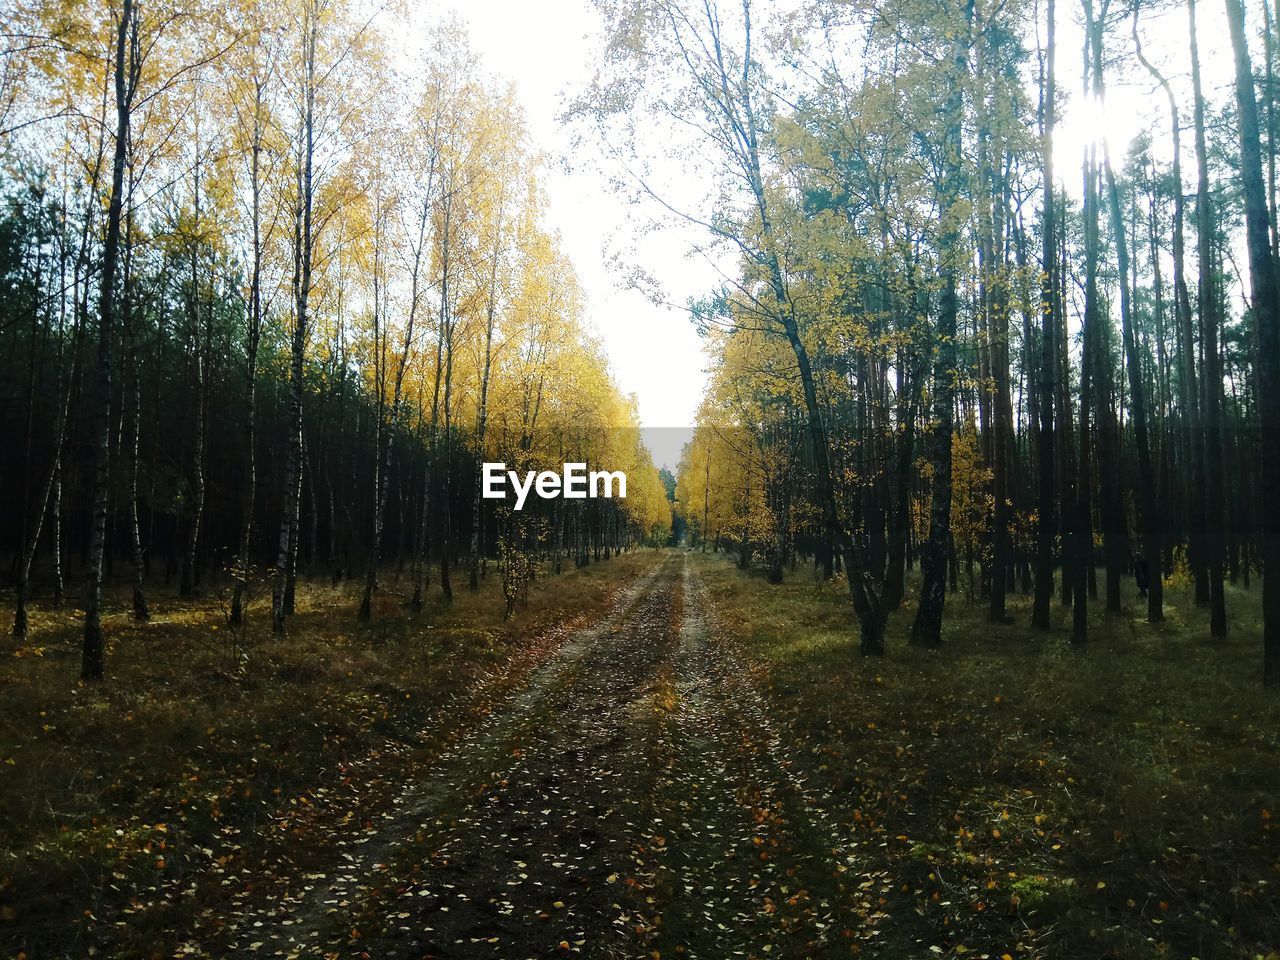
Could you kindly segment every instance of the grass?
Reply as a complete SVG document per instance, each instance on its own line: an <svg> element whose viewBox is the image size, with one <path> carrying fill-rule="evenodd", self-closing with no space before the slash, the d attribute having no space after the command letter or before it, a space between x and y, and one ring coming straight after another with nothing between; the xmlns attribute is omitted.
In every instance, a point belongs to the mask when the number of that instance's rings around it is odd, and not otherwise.
<svg viewBox="0 0 1280 960"><path fill-rule="evenodd" d="M1280 838L1272 820L1280 799L1280 698L1258 687L1260 649L1258 595L1229 587L1232 636L1210 642L1203 617L1180 587L1168 592L1169 620L1157 629L1144 623L1135 597L1124 615L1107 618L1096 604L1089 646L1072 648L1062 625L1046 636L1030 631L1027 598L1011 597L1012 624L990 624L980 603L949 597L944 647L925 651L906 644L912 606L894 615L885 659L862 660L843 585L815 583L802 573L775 587L735 569L725 557L692 556L709 590L713 635L738 653L793 745L796 774L815 786L872 871L889 879L866 909L887 915L879 955L887 960L939 955L1002 958L1274 958L1280 946ZM333 862L343 840L378 818L405 780L527 677L569 625L590 616L622 581L654 561L646 551L534 584L528 608L506 623L497 580L411 618L389 582L368 626L355 621L357 585L305 586L288 638L270 635L266 598L255 598L248 631L231 644L221 595L189 601L154 595L152 623L133 624L124 592L109 595L107 682L79 683L77 612L34 609L31 641L0 655L0 957L168 957L193 928L210 943L246 896L269 901L274 877Z"/></svg>
<svg viewBox="0 0 1280 960"><path fill-rule="evenodd" d="M429 757L519 683L571 621L599 608L618 585L654 561L647 550L534 583L527 607L505 622L500 586L493 572L474 595L461 582L451 606L436 603L416 617L407 614L390 579L368 625L356 621L358 584L300 585L297 613L283 639L269 632L269 597L255 598L244 633L232 634L226 621L226 597L219 594L188 601L155 593L149 624L130 620L127 592L111 591L106 601L107 681L89 686L78 681L81 611L34 609L29 642L0 654L0 957L165 957L196 921L216 926L230 894L220 880L231 868L253 863L266 889L274 864L287 857L295 870L323 860L336 832L334 818L371 819L387 803L412 765Z"/></svg>
<svg viewBox="0 0 1280 960"><path fill-rule="evenodd" d="M906 644L914 604L893 615L885 659L861 659L847 594L841 584L817 584L803 572L779 587L737 570L725 558L694 555L713 602L721 640L737 647L797 743L797 759L805 774L834 793L840 818L872 861L887 866L897 885L883 905L892 918L882 956L964 955L1021 958L1246 958L1280 957L1280 838L1273 819L1280 799L1280 694L1260 688L1260 593L1228 588L1231 636L1211 643L1205 615L1181 588L1167 592L1168 621L1152 628L1135 596L1124 614L1107 618L1097 603L1086 648L1069 647L1063 609L1055 605L1055 629L1046 636L1029 629L1029 597L1010 597L1011 624L988 623L984 605L949 596L943 647L925 651Z"/></svg>

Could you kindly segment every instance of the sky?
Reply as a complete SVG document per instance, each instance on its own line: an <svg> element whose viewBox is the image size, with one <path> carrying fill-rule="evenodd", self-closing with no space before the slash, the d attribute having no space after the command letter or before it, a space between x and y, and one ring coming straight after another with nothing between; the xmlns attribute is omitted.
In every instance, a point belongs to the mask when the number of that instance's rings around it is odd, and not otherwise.
<svg viewBox="0 0 1280 960"><path fill-rule="evenodd" d="M430 17L450 11L466 24L487 70L514 82L536 146L548 156L544 184L548 197L547 221L562 235L563 248L575 265L588 299L588 320L604 344L615 381L624 393L636 395L645 440L657 464L676 470L683 445L689 438L703 389L705 360L699 337L686 311L676 306L657 306L644 294L628 286L629 266L639 264L662 279L667 300L674 305L704 294L718 282L715 271L685 255L701 237L676 230L640 236L641 214L615 193L595 164L572 164L571 132L559 121L566 99L581 91L592 77L598 18L589 0L443 0L430 4Z"/></svg>
<svg viewBox="0 0 1280 960"><path fill-rule="evenodd" d="M465 23L486 70L515 84L535 145L546 154L547 217L577 269L588 300L588 319L604 344L615 380L624 393L635 394L646 441L657 464L676 470L683 444L689 439L705 381L706 356L686 311L677 306L717 288L721 278L714 266L689 254L705 238L693 227L673 226L651 231L653 211L637 210L613 190L599 165L575 152L571 132L560 120L566 102L590 82L599 41L599 19L590 0L423 0L414 9L412 29L428 29L431 20L452 14ZM1128 21L1113 28L1109 43L1125 56L1109 68L1106 110L1081 96L1079 4L1058 0L1058 86L1070 98L1060 117L1054 152L1059 181L1072 194L1080 196L1080 158L1091 137L1106 136L1116 166L1139 131L1156 126L1156 155L1167 161L1167 101L1132 57ZM1184 177L1188 190L1194 190L1195 167L1190 138L1190 91L1185 4L1176 2L1164 13L1143 13L1143 50L1171 80L1184 114ZM1202 62L1207 98L1219 102L1230 96L1231 54L1221 1L1205 0L1198 5ZM655 303L625 280L636 265L660 280L666 306ZM682 170L675 159L665 178L678 183Z"/></svg>

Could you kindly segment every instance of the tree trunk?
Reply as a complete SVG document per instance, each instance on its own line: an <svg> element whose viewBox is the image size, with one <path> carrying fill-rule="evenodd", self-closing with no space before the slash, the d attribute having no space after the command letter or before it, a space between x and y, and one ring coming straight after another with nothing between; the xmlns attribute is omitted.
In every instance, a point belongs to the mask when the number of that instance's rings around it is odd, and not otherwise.
<svg viewBox="0 0 1280 960"><path fill-rule="evenodd" d="M1039 369L1038 431L1037 442L1039 475L1035 588L1032 618L1032 626L1047 631L1051 627L1050 608L1053 591L1055 472L1054 451L1054 410L1056 357L1055 336L1058 324L1056 225L1056 211L1052 149L1055 120L1056 73L1055 0L1048 0L1045 80L1041 101L1043 116L1041 136L1044 187L1042 222L1043 261L1040 288L1041 335Z"/></svg>
<svg viewBox="0 0 1280 960"><path fill-rule="evenodd" d="M990 366L994 389L992 400L992 486L994 499L989 617L998 623L1007 620L1006 601L1011 548L1010 533L1013 461L1010 368L1008 341L1009 312L1008 307L1008 276L1005 260L1005 207L1003 186L995 183L993 178L992 193L1001 200L999 216L993 218L991 250L995 275L989 299L988 336L990 340Z"/></svg>
<svg viewBox="0 0 1280 960"><path fill-rule="evenodd" d="M943 170L939 196L943 224L939 238L939 265L942 281L937 320L933 381L933 422L931 437L933 469L929 535L922 554L922 581L920 601L911 632L911 642L928 646L940 645L945 599L952 498L952 445L956 368L957 283L959 231L955 210L961 190L961 140L964 110L963 85L960 80L965 74L970 29L975 8L973 0L965 4L965 22L953 41L950 90L946 106Z"/></svg>
<svg viewBox="0 0 1280 960"><path fill-rule="evenodd" d="M133 19L133 0L122 0L122 9L116 35L114 73L116 124L111 184L101 271L101 290L99 301L97 383L91 440L94 485L81 674L85 680L102 680L105 671L103 635L101 625L101 592L105 543L110 494L110 417L113 365L112 342L116 274L119 256L123 197L123 180L129 136L130 114L138 65L131 56L128 73L125 66L126 52L136 50L137 29Z"/></svg>
<svg viewBox="0 0 1280 960"><path fill-rule="evenodd" d="M1204 361L1202 390L1204 401L1202 461L1204 465L1203 501L1204 505L1204 553L1199 566L1207 580L1211 636L1225 638L1227 631L1224 585L1224 515L1222 465L1222 372L1219 345L1219 312L1213 254L1213 223L1210 197L1205 124L1194 0L1187 0L1190 23L1190 50L1194 103L1195 148L1198 168L1197 193L1197 240L1199 268L1199 298L1202 350Z"/></svg>
<svg viewBox="0 0 1280 960"><path fill-rule="evenodd" d="M129 350L132 385L127 402L130 410L130 426L129 527L134 578L132 597L133 616L137 622L146 622L151 618L144 590L145 567L139 516L138 487L141 411L141 380L136 331L133 322L132 243L133 216L131 207L126 216L126 234L123 288L124 331ZM132 204L132 184L128 203Z"/></svg>
<svg viewBox="0 0 1280 960"><path fill-rule="evenodd" d="M1101 249L1099 220L1102 204L1102 170L1096 145L1091 153L1090 198L1087 202L1088 231L1092 241L1086 243L1087 258L1086 323L1093 327L1093 386L1098 489L1106 578L1106 612L1121 613L1121 582L1129 565L1128 535L1120 487L1121 455L1120 438L1115 406L1116 385L1114 381L1112 346L1112 322L1101 304L1097 276L1097 262ZM1092 93L1097 102L1102 103L1105 97L1103 38L1105 27L1105 10L1093 18L1092 5L1087 4L1092 24Z"/></svg>
<svg viewBox="0 0 1280 960"><path fill-rule="evenodd" d="M291 603L288 595L296 566L297 536L303 463L303 383L312 264L312 224L314 124L317 25L312 7L309 3L304 7L303 34L303 112L300 131L295 216L293 277L295 321L291 345L288 445L278 547L272 599L273 631L282 634Z"/></svg>
<svg viewBox="0 0 1280 960"><path fill-rule="evenodd" d="M179 594L184 597L192 596L196 588L199 538L203 514L205 495L204 459L206 436L206 335L201 331L198 265L200 209L199 148L198 142L196 146L195 187L196 235L191 238L190 264L191 270L188 306L195 370L194 450L192 457L192 494L186 547L183 558Z"/></svg>
<svg viewBox="0 0 1280 960"><path fill-rule="evenodd" d="M1235 64L1235 87L1241 151L1241 175L1244 195L1253 311L1257 334L1259 430L1258 442L1262 461L1262 489L1270 491L1280 490L1280 368L1280 279L1269 241L1269 220L1262 168L1258 117L1244 23L1244 12L1240 0L1225 0ZM1270 687L1280 686L1280 498L1266 495L1261 499L1263 571L1263 682Z"/></svg>
<svg viewBox="0 0 1280 960"><path fill-rule="evenodd" d="M1160 533L1163 521L1156 495L1156 481L1149 442L1147 405L1141 364L1133 322L1129 282L1129 252L1121 210L1119 190L1107 150L1104 144L1104 164L1113 232L1120 279L1120 305L1122 333L1132 404L1131 416L1138 450L1139 470L1139 489L1136 496L1141 507L1144 557L1147 574L1148 621L1154 624L1162 620L1162 579L1160 561Z"/></svg>
<svg viewBox="0 0 1280 960"><path fill-rule="evenodd" d="M914 441L916 410L916 387L908 373L909 354L903 350L898 358L899 425L898 424L892 510L892 535L890 540L884 590L884 604L886 612L897 610L905 594L905 574L907 541L910 535L910 488L914 457Z"/></svg>
<svg viewBox="0 0 1280 960"><path fill-rule="evenodd" d="M496 313L498 265L500 259L501 245L502 211L499 205L498 221L495 228L496 236L492 257L486 318L485 346L481 382L481 388L477 415L476 446L480 460L484 460L488 412L488 398L492 361L492 345ZM469 588L472 592L478 591L479 587L482 544L482 518L483 502L480 485L476 484L473 495L470 555Z"/></svg>
<svg viewBox="0 0 1280 960"><path fill-rule="evenodd" d="M262 245L261 230L261 197L262 189L260 161L264 134L263 125L263 106L264 84L260 78L255 78L255 94L250 163L252 206L252 258L249 297L249 327L246 340L245 449L245 480L242 496L241 526L234 589L230 612L230 623L238 625L244 622L244 595L251 566L250 555L256 499L256 393L257 361L262 329L261 294Z"/></svg>

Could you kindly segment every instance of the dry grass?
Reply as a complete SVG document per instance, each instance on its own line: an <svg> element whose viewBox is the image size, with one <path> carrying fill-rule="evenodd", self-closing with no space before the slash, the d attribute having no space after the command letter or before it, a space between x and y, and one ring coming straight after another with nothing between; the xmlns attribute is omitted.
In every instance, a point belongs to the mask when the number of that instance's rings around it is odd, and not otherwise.
<svg viewBox="0 0 1280 960"><path fill-rule="evenodd" d="M699 558L724 637L742 648L795 737L804 772L836 793L840 817L872 860L888 857L900 888L884 907L892 916L884 957L917 956L935 945L945 954L1052 958L1263 957L1280 948L1280 837L1271 820L1280 799L1280 694L1260 688L1259 594L1229 588L1232 635L1226 642L1209 642L1205 617L1181 589L1168 594L1169 621L1158 629L1144 623L1136 598L1124 615L1107 620L1098 605L1088 648L1069 648L1062 627L1045 636L1029 630L1029 599L1011 597L1012 625L991 625L981 605L949 597L944 647L925 651L907 646L911 606L893 616L886 659L861 660L844 587L814 584L804 573L780 587L741 573L722 558Z"/></svg>
<svg viewBox="0 0 1280 960"><path fill-rule="evenodd" d="M166 956L198 913L217 913L220 869L232 860L261 860L268 875L278 835L295 848L322 848L328 810L373 816L396 784L396 773L431 754L518 683L555 641L556 627L599 607L616 587L654 561L647 550L533 584L528 607L504 622L500 585L492 572L477 595L467 591L463 572L451 608L436 601L416 617L407 614L390 581L370 625L356 622L358 585L303 586L287 638L269 631L269 599L255 598L244 635L232 635L223 596L187 601L154 595L150 623L132 623L124 591L108 596L108 681L91 686L78 682L80 620L76 611L33 610L30 641L0 659L0 957Z"/></svg>

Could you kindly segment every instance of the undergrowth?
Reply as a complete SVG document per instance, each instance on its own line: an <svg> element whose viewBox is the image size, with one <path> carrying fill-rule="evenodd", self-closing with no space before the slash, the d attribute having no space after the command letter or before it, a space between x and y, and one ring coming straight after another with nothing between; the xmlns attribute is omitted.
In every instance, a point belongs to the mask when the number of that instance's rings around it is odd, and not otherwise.
<svg viewBox="0 0 1280 960"><path fill-rule="evenodd" d="M898 892L886 903L896 939L884 957L946 954L1020 958L1280 958L1280 837L1272 820L1280 797L1280 694L1260 688L1260 592L1228 587L1231 633L1225 641L1209 641L1206 615L1180 587L1166 594L1167 621L1158 627L1145 624L1145 604L1130 596L1124 614L1109 616L1094 602L1089 643L1081 649L1068 645L1069 618L1055 600L1055 627L1048 635L1030 629L1030 597L1010 596L1008 625L990 623L983 603L948 596L943 647L927 651L906 643L915 605L909 602L891 618L886 658L860 658L855 623L843 584L817 584L805 572L776 587L738 570L723 557L695 555L713 601L722 637L740 648L796 740L802 772L834 792L839 817L869 859L888 857Z"/></svg>
<svg viewBox="0 0 1280 960"><path fill-rule="evenodd" d="M231 630L224 590L186 601L153 591L150 623L132 621L127 591L110 591L106 599L107 680L98 685L78 681L82 611L34 608L28 642L0 654L0 957L164 957L199 917L220 919L221 878L230 864L258 861L266 884L275 858L288 856L293 868L324 856L327 807L371 817L390 799L408 765L431 755L518 684L574 618L599 608L619 585L655 561L648 550L534 582L527 606L507 622L496 571L472 594L460 583L451 606L436 600L415 616L405 608L390 574L367 625L356 620L358 584L300 584L296 611L283 638L271 635L269 597L254 599L243 631Z"/></svg>

